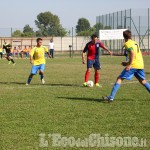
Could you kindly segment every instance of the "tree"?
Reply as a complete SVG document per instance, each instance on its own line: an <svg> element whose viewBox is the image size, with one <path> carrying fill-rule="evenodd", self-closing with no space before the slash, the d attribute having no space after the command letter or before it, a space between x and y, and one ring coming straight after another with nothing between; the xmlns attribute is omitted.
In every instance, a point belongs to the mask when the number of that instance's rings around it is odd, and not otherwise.
<svg viewBox="0 0 150 150"><path fill-rule="evenodd" d="M90 25L89 21L85 18L80 18L78 21L77 25L76 26L76 31L78 34L83 31L87 31L91 28Z"/></svg>
<svg viewBox="0 0 150 150"><path fill-rule="evenodd" d="M38 37L38 35L43 36L65 36L67 33L65 29L64 29L60 23L59 17L55 15L54 16L51 12L47 11L49 12L40 13L37 17L37 20L35 20L35 23L39 30L36 33Z"/></svg>
<svg viewBox="0 0 150 150"><path fill-rule="evenodd" d="M94 32L98 35L99 35L99 30L103 29L104 28L102 23L96 23L93 27Z"/></svg>
<svg viewBox="0 0 150 150"><path fill-rule="evenodd" d="M35 36L35 32L33 31L33 27L32 29L29 25L25 25L24 29L23 30L23 35L21 36L26 37L31 37Z"/></svg>
<svg viewBox="0 0 150 150"><path fill-rule="evenodd" d="M29 26L30 25L25 25L24 30L23 28L23 33L30 32L35 32L32 30L34 29Z"/></svg>
<svg viewBox="0 0 150 150"><path fill-rule="evenodd" d="M103 24L101 23L97 23L94 25L94 29L95 28L98 30L103 29Z"/></svg>
<svg viewBox="0 0 150 150"><path fill-rule="evenodd" d="M23 27L23 32L19 30L17 30L12 33L12 37L31 37L35 36L35 32L33 30L29 25L25 25L24 29Z"/></svg>
<svg viewBox="0 0 150 150"><path fill-rule="evenodd" d="M12 33L12 37L21 37L22 36L22 32L19 30L17 30Z"/></svg>

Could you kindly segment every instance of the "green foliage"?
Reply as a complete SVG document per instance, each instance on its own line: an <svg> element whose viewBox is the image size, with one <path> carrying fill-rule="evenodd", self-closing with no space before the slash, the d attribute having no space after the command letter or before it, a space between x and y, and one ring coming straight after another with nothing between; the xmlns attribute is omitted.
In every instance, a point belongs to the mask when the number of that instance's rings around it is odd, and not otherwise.
<svg viewBox="0 0 150 150"><path fill-rule="evenodd" d="M78 21L77 25L76 26L76 31L78 35L80 32L87 31L91 28L90 25L89 21L85 18L80 18Z"/></svg>
<svg viewBox="0 0 150 150"><path fill-rule="evenodd" d="M33 27L32 29L29 25L26 25L23 30L23 37L34 37L35 36L35 32L33 31Z"/></svg>
<svg viewBox="0 0 150 150"><path fill-rule="evenodd" d="M82 31L78 33L78 36L91 36L94 32L95 34L95 32L94 28L90 28L92 29L86 31Z"/></svg>
<svg viewBox="0 0 150 150"><path fill-rule="evenodd" d="M19 30L17 30L12 33L12 37L21 37L22 36L22 32Z"/></svg>
<svg viewBox="0 0 150 150"><path fill-rule="evenodd" d="M34 33L33 28L32 29L29 25L25 25L24 30L23 28L23 33L25 33L29 32Z"/></svg>
<svg viewBox="0 0 150 150"><path fill-rule="evenodd" d="M35 20L35 23L37 27L39 29L36 33L38 37L40 35L45 36L65 36L67 32L66 31L62 26L60 23L59 17L55 15L54 16L51 12L47 11L49 12L40 13L37 17L37 20Z"/></svg>
<svg viewBox="0 0 150 150"><path fill-rule="evenodd" d="M17 30L12 33L12 37L35 37L35 33L32 28L28 25L25 25L24 29L23 27L23 32L22 32L19 30Z"/></svg>
<svg viewBox="0 0 150 150"><path fill-rule="evenodd" d="M93 26L93 30L98 36L99 34L99 30L110 29L111 29L111 26L105 26L101 23L97 23Z"/></svg>
<svg viewBox="0 0 150 150"><path fill-rule="evenodd" d="M96 23L93 27L97 30L103 29L103 24L101 23Z"/></svg>

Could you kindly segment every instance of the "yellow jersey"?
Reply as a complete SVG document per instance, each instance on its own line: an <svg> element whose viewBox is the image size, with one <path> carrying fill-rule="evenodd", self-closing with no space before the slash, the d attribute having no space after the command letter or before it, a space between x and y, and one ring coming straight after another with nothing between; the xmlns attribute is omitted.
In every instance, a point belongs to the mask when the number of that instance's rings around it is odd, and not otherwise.
<svg viewBox="0 0 150 150"><path fill-rule="evenodd" d="M142 54L140 48L136 42L130 39L126 42L125 43L125 48L127 51L130 58L130 51L133 50L134 52L134 56L133 61L131 65L131 68L140 69L144 69L144 64Z"/></svg>
<svg viewBox="0 0 150 150"><path fill-rule="evenodd" d="M32 58L33 56L34 63L32 64L37 65L45 64L45 52L48 52L48 50L45 46L41 46L39 47L35 47L31 50L30 55Z"/></svg>

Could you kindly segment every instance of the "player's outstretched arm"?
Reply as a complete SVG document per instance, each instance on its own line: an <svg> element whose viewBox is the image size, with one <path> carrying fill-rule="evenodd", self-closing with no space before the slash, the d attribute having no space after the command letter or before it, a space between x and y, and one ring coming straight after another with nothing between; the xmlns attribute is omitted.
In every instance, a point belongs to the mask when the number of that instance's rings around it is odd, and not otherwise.
<svg viewBox="0 0 150 150"><path fill-rule="evenodd" d="M104 51L105 49L110 55L114 54L105 46L103 46Z"/></svg>

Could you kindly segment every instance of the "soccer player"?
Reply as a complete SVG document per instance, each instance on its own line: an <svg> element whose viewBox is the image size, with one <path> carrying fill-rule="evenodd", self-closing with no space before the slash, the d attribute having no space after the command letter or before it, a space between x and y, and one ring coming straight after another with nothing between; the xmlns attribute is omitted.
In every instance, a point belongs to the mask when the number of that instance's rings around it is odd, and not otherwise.
<svg viewBox="0 0 150 150"><path fill-rule="evenodd" d="M113 102L114 99L116 94L119 89L121 84L124 79L131 80L134 75L142 85L146 88L149 93L150 91L150 85L145 79L144 64L142 54L140 50L140 48L136 42L131 39L131 31L129 30L127 30L123 32L123 34L125 41L125 49L127 50L129 57L129 61L123 62L122 63L123 66L125 66L125 68L121 73L117 79L117 80L113 87L110 95L105 97L104 96L102 97L105 102Z"/></svg>
<svg viewBox="0 0 150 150"><path fill-rule="evenodd" d="M11 51L12 46L8 43L4 42L3 47L3 48L6 52L6 58L9 62L9 64L12 62L14 66L16 64L13 59L12 56L13 55Z"/></svg>
<svg viewBox="0 0 150 150"><path fill-rule="evenodd" d="M31 50L30 55L30 63L33 64L30 75L29 75L26 85L29 85L34 75L36 75L38 70L39 70L40 80L41 78L41 83L44 84L45 82L44 77L45 61L45 52L47 53L50 58L50 55L47 48L46 47L42 45L42 38L37 38L36 43L37 41L37 46L36 46Z"/></svg>
<svg viewBox="0 0 150 150"><path fill-rule="evenodd" d="M49 45L49 52L52 58L54 58L54 44L53 39L51 39Z"/></svg>
<svg viewBox="0 0 150 150"><path fill-rule="evenodd" d="M87 87L88 85L87 83L89 79L90 75L90 74L92 67L93 66L95 70L95 86L100 87L99 82L98 84L99 80L99 73L98 69L99 71L101 67L100 65L99 58L99 49L100 47L107 51L108 51L108 52L111 56L112 52L98 40L98 36L95 34L94 33L91 37L91 41L87 43L82 53L82 61L84 65L85 63L85 54L87 51L87 69L85 75L85 83L84 81L83 86Z"/></svg>

